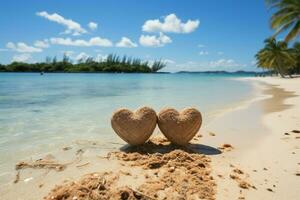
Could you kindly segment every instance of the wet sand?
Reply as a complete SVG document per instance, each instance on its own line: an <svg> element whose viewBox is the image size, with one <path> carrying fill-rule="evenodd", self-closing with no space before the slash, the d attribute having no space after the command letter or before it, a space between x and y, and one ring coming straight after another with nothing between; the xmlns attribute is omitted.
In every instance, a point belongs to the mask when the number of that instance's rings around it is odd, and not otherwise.
<svg viewBox="0 0 300 200"><path fill-rule="evenodd" d="M267 98L251 105L243 111L238 111L232 114L237 116L235 123L237 125L232 124L232 130L236 130L243 123L247 124L244 128L239 130L241 135L247 133L247 137L243 137L236 136L230 140L232 145L237 147L232 151L220 156L212 158L212 165L217 181L217 192L216 199L298 199L300 180L298 175L300 170L299 159L300 147L299 134L296 130L300 129L299 117L300 109L300 86L299 88L300 79L255 78L250 78L243 81L257 81L261 84L263 91ZM239 184L241 180L245 180L251 184L255 188L244 189ZM260 113L259 118L246 118L257 109ZM243 171L238 177L238 182L235 176L234 169L238 168ZM255 123L262 128L255 127ZM239 140L235 142L234 138Z"/></svg>
<svg viewBox="0 0 300 200"><path fill-rule="evenodd" d="M36 165L36 158L26 162L32 165L19 169L15 176L5 187L0 189L1 199L41 199L46 196L51 199L59 189L63 193L67 193L64 189L69 188L72 182L86 183L86 180L91 180L91 175L78 180L85 174L96 173L95 177L99 179L104 176L113 181L107 183L109 187L120 188L116 191L106 191L105 195L109 194L122 195L125 190L126 195L139 195L146 199L162 199L166 193L160 192L154 196L155 191L161 191L162 188L175 195L175 199L188 192L191 199L197 199L196 196L211 199L297 199L297 189L300 184L299 179L299 139L297 139L300 135L291 131L300 129L299 119L300 107L300 99L295 95L300 95L300 79L288 79L284 80L273 78L264 78L243 79L258 84L257 100L252 101L245 106L235 107L203 126L199 133L186 148L180 149L169 144L164 140L156 141L157 152L151 153L140 152L141 149L129 149L120 139L114 143L104 144L99 141L78 141L55 152L38 161L50 161L59 165L50 167L46 165ZM92 188L89 184L87 191L96 195ZM157 129L154 137L162 137ZM78 195L78 186L72 193ZM181 184L187 182L184 191ZM205 167L194 166L201 163ZM198 179L202 182L189 181ZM188 161L188 157L192 157L192 161ZM57 189L49 194L53 188ZM178 161L181 157L186 159ZM202 188L195 187L200 184ZM54 188L58 184L62 186Z"/></svg>

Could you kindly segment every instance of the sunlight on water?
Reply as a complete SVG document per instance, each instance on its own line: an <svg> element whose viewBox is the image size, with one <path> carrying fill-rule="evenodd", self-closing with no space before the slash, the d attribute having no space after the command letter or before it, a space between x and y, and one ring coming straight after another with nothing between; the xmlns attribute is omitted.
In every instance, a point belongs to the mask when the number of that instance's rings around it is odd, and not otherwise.
<svg viewBox="0 0 300 200"><path fill-rule="evenodd" d="M113 132L110 126L111 112L120 107L126 107L132 109L145 105L152 106L158 113L161 108L168 106L180 109L190 106L196 106L202 113L206 121L210 113L236 102L244 100L251 96L252 88L248 83L231 80L232 76L226 75L176 74L46 74L42 77L38 74L26 74L0 73L0 172L5 172L13 169L15 163L20 160L35 155L48 152L60 145L69 143L78 139L92 139L104 141L114 141L117 137Z"/></svg>

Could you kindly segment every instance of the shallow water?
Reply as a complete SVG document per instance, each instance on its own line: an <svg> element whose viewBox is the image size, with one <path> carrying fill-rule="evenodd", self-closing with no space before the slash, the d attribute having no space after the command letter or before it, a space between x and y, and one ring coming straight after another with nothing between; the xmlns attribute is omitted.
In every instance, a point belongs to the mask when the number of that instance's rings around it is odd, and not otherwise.
<svg viewBox="0 0 300 200"><path fill-rule="evenodd" d="M180 109L189 106L195 106L202 112L206 123L214 117L213 113L224 108L248 99L252 96L253 90L252 86L246 82L232 79L239 76L216 74L207 75L201 74L46 74L42 76L35 73L0 73L0 185L1 177L13 171L15 163L22 159L27 159L34 155L50 152L64 144L68 144L76 140L91 140L112 141L119 140L110 127L111 112L120 107L135 109L143 105L152 106L158 113L161 108L168 106Z"/></svg>

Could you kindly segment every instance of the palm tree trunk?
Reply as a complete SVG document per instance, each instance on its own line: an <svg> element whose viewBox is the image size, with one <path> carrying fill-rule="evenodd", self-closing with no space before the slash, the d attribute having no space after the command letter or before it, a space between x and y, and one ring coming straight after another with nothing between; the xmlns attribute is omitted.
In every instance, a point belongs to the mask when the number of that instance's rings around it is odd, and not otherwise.
<svg viewBox="0 0 300 200"><path fill-rule="evenodd" d="M276 67L276 70L282 78L285 78L284 73L283 75L282 71L280 67Z"/></svg>
<svg viewBox="0 0 300 200"><path fill-rule="evenodd" d="M283 71L281 67L281 62L279 63L277 59L276 65L277 65L276 69L282 78L285 78Z"/></svg>

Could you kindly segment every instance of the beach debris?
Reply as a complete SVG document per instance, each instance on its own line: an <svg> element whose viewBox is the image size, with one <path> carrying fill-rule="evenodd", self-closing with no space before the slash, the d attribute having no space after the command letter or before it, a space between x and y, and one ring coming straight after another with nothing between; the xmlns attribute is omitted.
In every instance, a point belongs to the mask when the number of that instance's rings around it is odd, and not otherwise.
<svg viewBox="0 0 300 200"><path fill-rule="evenodd" d="M250 189L248 188L252 187L248 182L244 181L240 181L239 183L239 187L243 189Z"/></svg>
<svg viewBox="0 0 300 200"><path fill-rule="evenodd" d="M236 180L240 178L236 175L232 174L230 174L230 178L234 180Z"/></svg>
<svg viewBox="0 0 300 200"><path fill-rule="evenodd" d="M73 148L69 146L66 147L63 147L62 149L63 151L67 151Z"/></svg>
<svg viewBox="0 0 300 200"><path fill-rule="evenodd" d="M232 171L238 174L243 174L245 173L241 170L237 168Z"/></svg>
<svg viewBox="0 0 300 200"><path fill-rule="evenodd" d="M161 131L166 137L169 140L173 143L179 145L186 145L196 135L200 128L202 123L202 118L201 114L197 109L193 108L186 108L179 112L176 110L172 108L167 108L162 110L161 110L158 115L158 126Z"/></svg>
<svg viewBox="0 0 300 200"><path fill-rule="evenodd" d="M283 134L285 135L290 135L290 134L286 132L286 133Z"/></svg>
<svg viewBox="0 0 300 200"><path fill-rule="evenodd" d="M300 133L300 130L293 130L290 132L296 133Z"/></svg>
<svg viewBox="0 0 300 200"><path fill-rule="evenodd" d="M18 183L20 179L20 171L17 171L17 173L15 177L15 180L12 182L17 183Z"/></svg>
<svg viewBox="0 0 300 200"><path fill-rule="evenodd" d="M121 170L120 173L127 176L131 176L132 174L130 172L126 172Z"/></svg>
<svg viewBox="0 0 300 200"><path fill-rule="evenodd" d="M294 175L299 176L300 176L300 173L297 173Z"/></svg>
<svg viewBox="0 0 300 200"><path fill-rule="evenodd" d="M27 161L22 161L18 162L15 166L15 168L17 171L16 177L15 178L14 183L18 183L20 179L20 172L21 170L30 168L33 169L45 169L58 171L62 171L66 168L69 163L64 164L57 162L59 161L54 160L54 156L50 154L49 154L44 157L43 158L32 161L33 160ZM24 181L26 182L25 179Z"/></svg>
<svg viewBox="0 0 300 200"><path fill-rule="evenodd" d="M249 176L246 174L241 170L237 168L233 169L231 174L228 176L232 179L235 180L240 188L245 189L249 189L251 188L256 189L256 187L255 186L250 184L250 183L245 179ZM243 178L240 176L244 176Z"/></svg>
<svg viewBox="0 0 300 200"><path fill-rule="evenodd" d="M265 189L270 192L274 192L273 189L269 188Z"/></svg>
<svg viewBox="0 0 300 200"><path fill-rule="evenodd" d="M64 164L62 164L52 160L48 160L41 159L34 161L22 161L16 164L15 168L17 169L15 170L19 170L27 168L42 169L53 169L57 171L61 171L65 169L66 167L66 165Z"/></svg>
<svg viewBox="0 0 300 200"><path fill-rule="evenodd" d="M79 168L86 166L90 164L90 162L85 163L80 165L75 166Z"/></svg>
<svg viewBox="0 0 300 200"><path fill-rule="evenodd" d="M209 132L210 137L211 136L215 136L216 134L212 132Z"/></svg>
<svg viewBox="0 0 300 200"><path fill-rule="evenodd" d="M151 108L147 107L143 107L133 112L127 109L123 108L118 110L113 113L111 120L111 125L114 131L125 141L129 144L134 145L140 145L145 143L149 138L153 132L156 126L157 121L157 117L155 111Z"/></svg>
<svg viewBox="0 0 300 200"><path fill-rule="evenodd" d="M34 179L33 177L31 177L24 179L24 181L25 183L30 181Z"/></svg>
<svg viewBox="0 0 300 200"><path fill-rule="evenodd" d="M226 143L221 146L217 148L219 149L227 152L232 150L235 148L230 144Z"/></svg>

